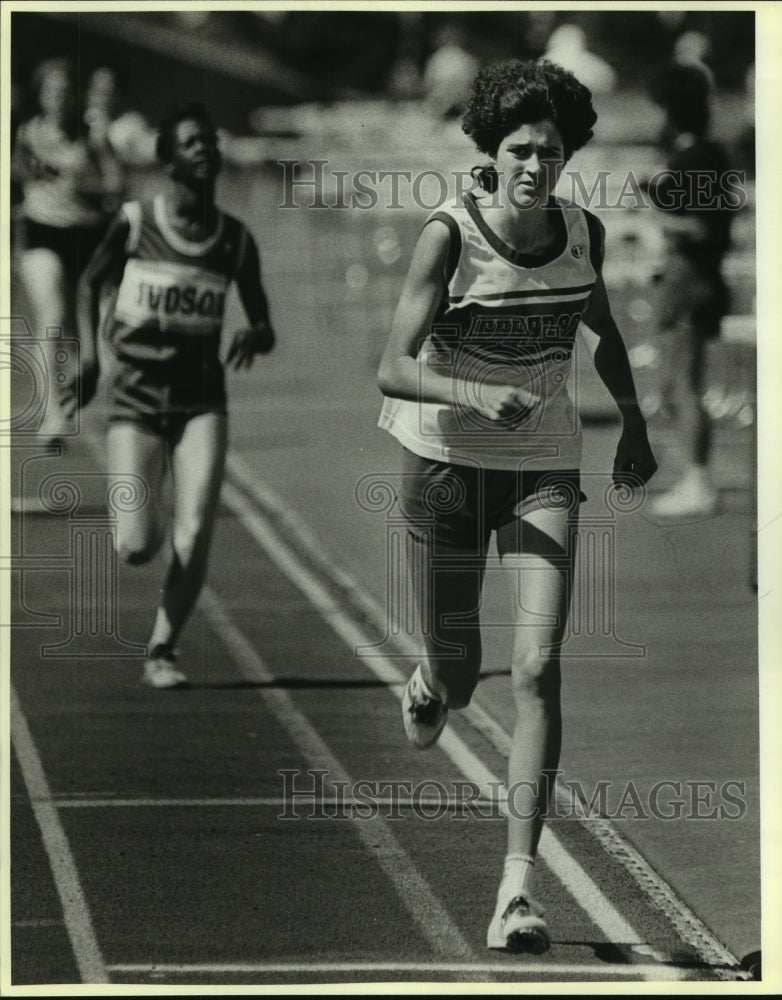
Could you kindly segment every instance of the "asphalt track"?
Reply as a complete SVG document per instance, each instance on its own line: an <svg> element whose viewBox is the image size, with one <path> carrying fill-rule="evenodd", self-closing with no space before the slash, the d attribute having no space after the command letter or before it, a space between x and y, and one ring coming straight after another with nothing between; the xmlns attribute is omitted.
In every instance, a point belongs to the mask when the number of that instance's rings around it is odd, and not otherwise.
<svg viewBox="0 0 782 1000"><path fill-rule="evenodd" d="M610 824L555 818L543 844L538 887L551 918L555 947L544 959L486 952L484 938L503 852L504 821L491 792L503 777L503 719L478 706L475 716L456 720L438 749L424 755L408 749L401 731L397 701L406 664L397 654L356 658L355 647L379 642L368 599L321 563L298 522L271 505L238 460L226 486L210 580L186 640L189 689L154 693L138 684L139 656L41 656L41 647L73 640L90 649L89 625L74 637L69 574L50 571L56 553L68 564L75 514L88 520L99 508L87 491L101 489L92 455L79 441L66 454L28 462L40 477L67 461L68 477L82 472L82 510L55 514L28 513L15 517L15 552L24 551L23 567L45 553L50 570L17 573L19 612L60 615L60 626L16 628L13 636L12 965L14 984L73 982L164 984L285 984L394 981L541 982L732 980L743 977L731 954ZM140 570L121 569L116 580L122 640L143 638L162 564ZM375 784L353 799L358 779ZM464 804L480 788L485 798Z"/></svg>
<svg viewBox="0 0 782 1000"><path fill-rule="evenodd" d="M438 747L425 755L410 750L402 734L398 699L411 662L409 636L389 628L389 550L394 520L368 487L387 481L398 460L392 442L373 428L379 400L371 381L374 353L354 302L342 302L336 323L321 322L329 273L294 297L292 276L324 256L316 241L298 242L292 222L290 244L266 261L267 284L279 318L280 351L256 371L232 378L232 450L207 587L182 642L188 689L155 693L139 685L140 657L164 568L162 560L140 569L112 564L100 454L103 415L98 401L84 416L81 434L58 456L23 443L10 456L19 512L12 517L12 587L11 980L13 984L135 983L148 988L403 982L607 984L740 981L750 976L739 960L760 947L756 599L751 587L751 431L720 430L715 458L723 502L715 519L676 526L655 524L639 509L605 523L604 478L617 428L591 428L584 467L594 477L585 511L595 538L612 538L617 589L608 626L577 631L565 673L563 778L579 780L589 794L603 780L621 797L631 779L643 804L657 782L742 782L744 809L736 819L714 817L714 792L691 815L668 821L630 809L612 819L553 818L542 843L536 884L551 926L554 948L543 958L487 952L484 940L504 851L504 820L495 795L504 776L510 721L500 597L490 572L485 609L487 667L473 707L455 717ZM50 475L79 483L81 501L56 493L39 490ZM117 587L82 592L84 558ZM665 426L655 436L664 454Z"/></svg>

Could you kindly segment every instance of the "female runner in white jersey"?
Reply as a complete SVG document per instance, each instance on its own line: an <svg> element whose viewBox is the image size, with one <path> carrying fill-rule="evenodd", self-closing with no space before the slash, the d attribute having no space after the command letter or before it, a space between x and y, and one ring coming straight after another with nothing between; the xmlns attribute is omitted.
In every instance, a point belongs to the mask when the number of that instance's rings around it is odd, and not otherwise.
<svg viewBox="0 0 782 1000"><path fill-rule="evenodd" d="M581 431L578 413L566 387L576 331L581 321L597 336L594 364L621 411L623 425L612 473L617 484L629 473L640 486L656 471L623 342L611 314L601 273L603 227L591 213L551 197L564 163L591 137L595 117L589 92L572 74L549 63L508 61L483 70L476 78L462 128L492 162L477 172L482 186L450 211L433 213L420 235L379 371L379 384L386 398L379 423L404 445L400 505L418 555L410 561L423 640L422 657L406 688L402 711L409 740L420 749L434 744L446 723L448 710L468 705L482 666L479 610L489 537L495 531L499 558L516 596L511 675L516 717L508 768L508 786L515 794L509 817L507 858L487 939L489 948L544 951L551 945L543 913L532 892L533 867L549 795L549 775L558 768L561 740L559 651L569 607L580 484Z"/></svg>
<svg viewBox="0 0 782 1000"><path fill-rule="evenodd" d="M39 436L48 443L55 444L69 428L59 403L54 359L59 344L47 336L48 330L57 330L66 338L74 336L76 287L79 277L106 230L107 223L119 203L124 181L117 159L79 121L75 69L67 59L57 58L41 63L32 75L38 108L37 114L21 125L17 133L12 161L12 175L23 190L20 272L33 315L34 335L41 339L50 381Z"/></svg>
<svg viewBox="0 0 782 1000"><path fill-rule="evenodd" d="M108 458L111 475L120 483L131 474L142 481L147 495L139 509L118 514L117 546L120 557L132 564L146 563L159 548L163 535L159 511L166 466L170 461L174 485L172 556L148 646L143 681L156 688L177 687L187 680L175 663L175 644L202 587L227 450L227 421L223 366L219 355L225 298L229 284L235 280L250 326L234 334L225 359L237 368L250 367L256 354L270 352L275 342L261 280L257 246L244 225L215 205L215 184L221 165L216 133L202 105L192 104L175 111L162 123L157 142L158 157L170 177L169 189L149 203L129 202L122 207L86 269L79 287L78 319L81 344L81 372L70 388L70 407L85 405L94 394L98 373L96 342L101 288L113 283L114 299L104 326L113 357L109 400Z"/></svg>

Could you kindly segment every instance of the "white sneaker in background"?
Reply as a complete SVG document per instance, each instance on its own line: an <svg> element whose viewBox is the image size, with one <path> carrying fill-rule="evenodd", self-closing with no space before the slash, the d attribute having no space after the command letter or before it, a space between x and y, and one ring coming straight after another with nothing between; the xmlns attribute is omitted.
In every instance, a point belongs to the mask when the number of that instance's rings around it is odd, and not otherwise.
<svg viewBox="0 0 782 1000"><path fill-rule="evenodd" d="M177 652L168 646L158 645L153 649L144 665L144 671L141 679L142 683L157 689L167 689L185 686L187 682L187 676L175 667Z"/></svg>
<svg viewBox="0 0 782 1000"><path fill-rule="evenodd" d="M711 515L716 511L718 502L718 493L711 480L706 467L697 465L690 465L682 477L671 489L652 500L648 507L650 515L665 518L680 518Z"/></svg>

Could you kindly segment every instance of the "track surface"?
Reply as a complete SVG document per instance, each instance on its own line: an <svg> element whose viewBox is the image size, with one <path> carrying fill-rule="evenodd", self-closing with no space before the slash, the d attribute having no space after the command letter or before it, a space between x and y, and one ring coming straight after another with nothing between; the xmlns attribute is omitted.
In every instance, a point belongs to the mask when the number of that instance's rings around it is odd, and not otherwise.
<svg viewBox="0 0 782 1000"><path fill-rule="evenodd" d="M328 316L328 273L304 288L295 281L325 249L297 215L264 263L282 345L259 371L233 378L232 456L218 524L209 584L182 642L189 689L155 693L139 685L140 658L164 566L106 568L117 592L80 597L76 538L94 538L93 567L109 550L100 454L103 415L98 402L84 417L81 434L58 456L19 442L11 455L14 491L23 501L12 523L12 610L13 756L11 762L12 984L97 982L199 986L380 982L610 982L741 979L740 957L759 948L756 598L750 586L751 432L722 428L715 461L723 490L720 514L708 521L674 526L655 524L641 510L609 517L602 498L616 427L588 430L586 528L612 544L611 574L618 581L610 628L578 615L565 670L563 780L578 781L589 796L606 781L610 821L552 819L543 844L536 885L550 920L555 947L543 958L487 952L484 940L504 851L504 820L491 792L504 777L510 715L502 593L489 573L485 607L487 668L472 709L454 720L441 744L427 755L407 748L397 702L410 665L408 636L383 634L389 602L387 540L393 536L393 517L367 500L367 484L387 481L398 463L393 443L373 428L378 405L371 372L379 340L364 327L371 309L347 298ZM39 486L50 474L80 484L82 504L53 513L38 513ZM686 801L678 820L650 814L650 790L665 780L680 784ZM79 610L91 602L107 615L80 628ZM101 634L111 608L119 615L113 633ZM664 424L653 429L663 455L668 437ZM739 806L724 795L730 780Z"/></svg>

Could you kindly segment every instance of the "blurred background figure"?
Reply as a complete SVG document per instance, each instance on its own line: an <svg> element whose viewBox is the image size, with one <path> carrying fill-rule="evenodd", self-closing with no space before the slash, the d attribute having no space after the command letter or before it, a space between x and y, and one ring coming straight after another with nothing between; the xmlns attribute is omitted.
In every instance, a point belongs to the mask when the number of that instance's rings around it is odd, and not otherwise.
<svg viewBox="0 0 782 1000"><path fill-rule="evenodd" d="M720 334L720 324L728 305L728 292L720 269L730 243L732 212L721 197L721 181L729 166L725 150L707 137L710 118L710 82L698 66L675 64L669 66L652 93L666 114L662 141L668 169L649 188L665 241L662 272L659 277L657 311L659 330L664 336L664 387L676 417L678 458L683 468L680 480L651 504L652 514L664 517L685 517L712 514L716 508L718 495L708 470L711 447L711 423L702 401L707 343Z"/></svg>
<svg viewBox="0 0 782 1000"><path fill-rule="evenodd" d="M714 75L707 62L711 47L708 37L700 31L690 30L679 35L674 44L673 55L673 61L676 65L692 67L702 73L711 91L715 88Z"/></svg>
<svg viewBox="0 0 782 1000"><path fill-rule="evenodd" d="M549 38L543 58L570 71L595 95L611 93L616 88L616 74L610 65L604 60L587 49L585 31L576 25L564 24L556 28Z"/></svg>
<svg viewBox="0 0 782 1000"><path fill-rule="evenodd" d="M104 66L94 70L89 79L84 97L84 110L83 119L89 130L90 142L99 153L110 153L115 161L119 159L123 164L134 166L149 165L155 161L155 132L139 112L120 109L121 101L120 87L117 72L112 68Z"/></svg>
<svg viewBox="0 0 782 1000"><path fill-rule="evenodd" d="M109 214L113 214L119 207L126 193L126 175L112 140L112 126L114 122L118 97L117 79L115 72L105 66L95 70L90 76L85 93L82 120L87 129L89 145L100 166L105 190L103 208Z"/></svg>
<svg viewBox="0 0 782 1000"><path fill-rule="evenodd" d="M744 83L743 119L741 132L737 145L737 151L741 167L746 170L749 177L754 180L756 171L755 143L756 139L755 130L755 66L753 62L746 71Z"/></svg>
<svg viewBox="0 0 782 1000"><path fill-rule="evenodd" d="M479 60L467 49L464 29L457 22L449 22L439 27L434 35L435 49L426 62L423 75L423 84L426 103L431 113L437 118L452 118L461 114L466 106L472 82L480 67Z"/></svg>
<svg viewBox="0 0 782 1000"><path fill-rule="evenodd" d="M57 336L73 337L76 286L80 274L98 244L122 188L122 175L108 148L95 146L80 124L76 96L74 67L67 59L57 58L42 63L34 72L32 82L38 112L18 128L13 154L12 174L22 188L20 273L30 307L34 335L42 341L49 380L44 414L38 435L48 443L56 443L69 428L57 397L56 367Z"/></svg>

